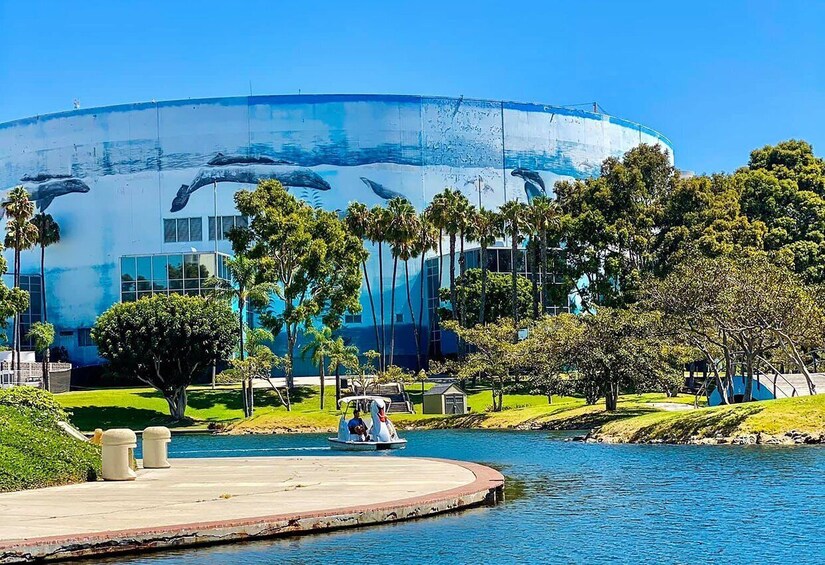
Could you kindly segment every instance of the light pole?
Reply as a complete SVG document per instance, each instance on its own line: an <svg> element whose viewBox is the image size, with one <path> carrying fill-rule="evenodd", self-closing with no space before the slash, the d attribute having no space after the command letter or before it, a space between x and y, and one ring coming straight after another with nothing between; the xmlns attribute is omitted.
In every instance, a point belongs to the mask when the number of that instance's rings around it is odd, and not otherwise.
<svg viewBox="0 0 825 565"><path fill-rule="evenodd" d="M217 225L218 221L217 216L217 182L213 180L213 204L214 246L214 256L215 262L213 275L217 280L218 262L218 236ZM214 390L216 386L216 369L217 359L213 359L212 368L212 377L211 388Z"/></svg>

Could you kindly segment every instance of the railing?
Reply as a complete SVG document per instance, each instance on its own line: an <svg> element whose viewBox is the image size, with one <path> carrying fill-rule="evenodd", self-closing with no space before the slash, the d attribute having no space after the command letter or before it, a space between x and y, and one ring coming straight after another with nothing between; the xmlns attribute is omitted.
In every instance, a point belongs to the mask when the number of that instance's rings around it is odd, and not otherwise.
<svg viewBox="0 0 825 565"><path fill-rule="evenodd" d="M12 370L9 362L3 360L0 364L0 388L9 388L15 386L34 386L40 388L44 387L42 375L43 367L41 362L22 362L18 364L16 368ZM71 364L67 363L49 363L48 368L49 373L71 370Z"/></svg>
<svg viewBox="0 0 825 565"><path fill-rule="evenodd" d="M780 390L785 397L792 397L799 396L798 392L793 384L782 374L778 372L775 372L772 379L772 392L774 399L778 398L777 392ZM784 390L777 388L777 379L780 378L791 387L791 395L789 396ZM762 376L770 378L770 375L761 371L757 368L755 377L758 388L764 386L761 381Z"/></svg>

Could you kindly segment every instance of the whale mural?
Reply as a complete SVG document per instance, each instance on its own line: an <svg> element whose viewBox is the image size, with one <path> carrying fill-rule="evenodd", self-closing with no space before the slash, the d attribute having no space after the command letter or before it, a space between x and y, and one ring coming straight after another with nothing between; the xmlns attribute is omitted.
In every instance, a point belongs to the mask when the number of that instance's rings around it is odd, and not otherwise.
<svg viewBox="0 0 825 565"><path fill-rule="evenodd" d="M394 198L400 198L405 200L409 200L405 196L392 190L388 189L381 184L364 177L359 177L376 195L385 200L390 200Z"/></svg>
<svg viewBox="0 0 825 565"><path fill-rule="evenodd" d="M36 175L28 175L21 177L20 181L29 194L29 199L34 202L38 210L42 212L46 210L55 198L72 193L86 193L90 191L90 187L85 182L71 175L40 173ZM0 203L6 203L7 195L11 188L9 188L0 195ZM4 218L5 210L4 208L0 210L0 218Z"/></svg>
<svg viewBox="0 0 825 565"><path fill-rule="evenodd" d="M202 187L216 183L256 184L263 180L277 180L285 187L296 187L327 191L331 189L329 183L312 170L296 166L290 162L264 157L254 157L239 155L225 155L219 153L200 169L190 184L181 186L173 200L170 211L177 212L185 208L191 195Z"/></svg>
<svg viewBox="0 0 825 565"><path fill-rule="evenodd" d="M524 181L524 188L528 203L541 196L546 196L546 189L544 181L540 175L540 174L535 171L520 168L512 170L511 175L520 178Z"/></svg>

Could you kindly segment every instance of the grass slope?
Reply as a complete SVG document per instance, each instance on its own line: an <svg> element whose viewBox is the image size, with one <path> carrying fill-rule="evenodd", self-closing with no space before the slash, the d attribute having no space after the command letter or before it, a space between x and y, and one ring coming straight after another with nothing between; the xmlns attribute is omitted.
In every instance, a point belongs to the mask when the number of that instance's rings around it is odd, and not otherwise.
<svg viewBox="0 0 825 565"><path fill-rule="evenodd" d="M301 387L293 391L293 408L288 412L270 390L258 389L255 395L255 417L242 420L240 392L238 388L223 388L193 387L189 391L188 419L182 422L170 421L166 402L158 392L151 389L112 389L66 393L57 397L63 406L72 413L71 420L78 428L89 431L95 428L126 427L139 430L147 426L160 424L192 429L205 428L209 422L218 422L229 426L234 433L294 432L333 431L337 429L338 414L334 400L334 387L325 387L325 411L319 409L319 387ZM617 418L625 418L657 411L656 402L692 403L693 397L685 396L669 399L660 394L628 395L621 397L616 413L606 413L602 403L588 407L581 398L555 396L551 405L544 396L511 394L504 397L504 410L496 413L488 412L491 401L490 390L471 391L468 397L469 415L453 417L421 413L421 388L413 385L408 390L416 410L416 414L395 414L392 419L400 428L440 428L444 427L471 428L523 428L580 429L591 428Z"/></svg>
<svg viewBox="0 0 825 565"><path fill-rule="evenodd" d="M69 436L57 426L57 420L54 412L19 403L17 398L9 398L4 391L0 393L0 492L46 487L94 480L100 474L100 453L98 448ZM8 398L8 403L3 399Z"/></svg>
<svg viewBox="0 0 825 565"><path fill-rule="evenodd" d="M760 433L777 436L796 431L814 436L825 435L825 395L818 395L706 408L687 412L659 412L608 423L599 430L597 437L610 441L633 442L659 441L681 443L702 438L733 437Z"/></svg>

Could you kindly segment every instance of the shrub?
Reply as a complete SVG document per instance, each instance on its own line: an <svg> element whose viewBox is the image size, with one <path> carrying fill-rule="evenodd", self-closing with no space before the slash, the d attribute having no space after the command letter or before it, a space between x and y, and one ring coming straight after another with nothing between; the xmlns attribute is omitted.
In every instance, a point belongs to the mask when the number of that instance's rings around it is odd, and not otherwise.
<svg viewBox="0 0 825 565"><path fill-rule="evenodd" d="M57 402L52 394L44 390L38 388L26 386L19 386L6 389L0 390L0 406L7 406L25 409L31 409L37 412L40 416L49 418L55 421L60 420L64 420L68 417L61 405Z"/></svg>

